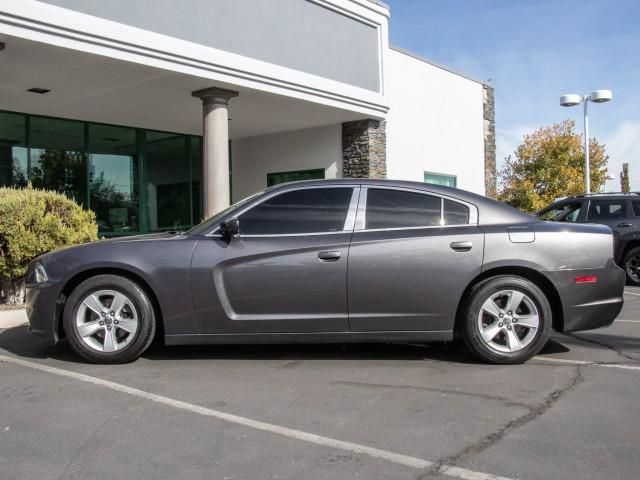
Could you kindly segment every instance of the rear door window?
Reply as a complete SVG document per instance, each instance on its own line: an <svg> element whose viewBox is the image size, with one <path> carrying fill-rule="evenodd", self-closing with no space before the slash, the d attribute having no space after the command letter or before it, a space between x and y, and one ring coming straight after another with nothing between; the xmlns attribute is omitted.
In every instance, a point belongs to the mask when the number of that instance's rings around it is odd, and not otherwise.
<svg viewBox="0 0 640 480"><path fill-rule="evenodd" d="M591 200L588 215L587 221L593 223L620 220L625 218L626 214L626 202L623 200Z"/></svg>

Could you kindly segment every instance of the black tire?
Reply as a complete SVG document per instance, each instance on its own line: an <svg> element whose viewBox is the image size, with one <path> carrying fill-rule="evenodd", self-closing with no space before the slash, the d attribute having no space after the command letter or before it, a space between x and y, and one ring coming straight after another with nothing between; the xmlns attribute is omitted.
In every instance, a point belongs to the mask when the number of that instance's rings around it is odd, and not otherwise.
<svg viewBox="0 0 640 480"><path fill-rule="evenodd" d="M636 286L640 286L640 247L635 247L630 250L625 256L623 263L623 267L625 270L627 276L627 280L630 285Z"/></svg>
<svg viewBox="0 0 640 480"><path fill-rule="evenodd" d="M461 335L467 347L472 353L485 362L496 364L517 364L525 362L540 352L547 342L550 336L552 321L552 311L548 300L543 292L536 284L522 277L507 275L503 275L490 278L474 286L467 296L461 309L460 328ZM511 352L499 351L482 338L479 317L484 302L503 291L516 291L524 294L534 305L537 311L539 325L537 329L530 329L515 323L510 324L517 335L523 335L529 343L520 350ZM496 338L500 340L507 332L503 330ZM526 336L531 330L530 341ZM508 343L505 338L505 349ZM516 318L517 313L513 312Z"/></svg>
<svg viewBox="0 0 640 480"><path fill-rule="evenodd" d="M67 299L63 314L63 325L66 336L73 350L89 362L104 364L117 364L130 362L138 358L149 346L153 340L156 329L156 321L153 307L148 297L142 288L134 282L124 277L116 275L97 275L86 280L77 286ZM118 335L125 338L127 343L120 349L113 351L99 351L87 344L80 334L76 325L76 318L84 300L91 294L99 291L112 291L124 295L129 303L128 309L135 308L137 327L135 333L130 334L123 330L118 330ZM94 340L99 344L100 334L107 334L101 326ZM90 312L97 320L101 320L98 315ZM116 328L114 324L113 329L115 337ZM120 320L123 325L125 320Z"/></svg>

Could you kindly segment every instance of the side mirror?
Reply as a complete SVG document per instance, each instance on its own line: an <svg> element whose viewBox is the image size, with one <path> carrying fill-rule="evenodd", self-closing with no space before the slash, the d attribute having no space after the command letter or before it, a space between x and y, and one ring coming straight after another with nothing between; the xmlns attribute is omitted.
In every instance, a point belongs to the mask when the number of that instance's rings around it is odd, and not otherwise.
<svg viewBox="0 0 640 480"><path fill-rule="evenodd" d="M239 232L239 220L236 218L227 219L221 223L219 229L221 234L224 238L229 239L238 236Z"/></svg>

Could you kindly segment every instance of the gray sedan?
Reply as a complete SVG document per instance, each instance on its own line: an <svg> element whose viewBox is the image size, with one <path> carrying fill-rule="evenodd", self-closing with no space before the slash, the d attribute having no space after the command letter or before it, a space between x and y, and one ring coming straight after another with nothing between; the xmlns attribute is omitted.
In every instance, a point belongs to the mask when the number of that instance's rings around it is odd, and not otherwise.
<svg viewBox="0 0 640 480"><path fill-rule="evenodd" d="M188 231L109 239L45 254L31 263L27 275L27 308L31 331L56 343L65 337L72 348L86 360L99 363L121 363L137 359L159 334L167 345L199 344L323 342L416 342L449 341L458 336L483 361L505 364L520 363L539 353L553 329L566 332L609 326L623 306L624 272L614 264L612 231L606 226L545 223L496 201L460 190L413 182L345 179L293 183L274 187L242 201Z"/></svg>

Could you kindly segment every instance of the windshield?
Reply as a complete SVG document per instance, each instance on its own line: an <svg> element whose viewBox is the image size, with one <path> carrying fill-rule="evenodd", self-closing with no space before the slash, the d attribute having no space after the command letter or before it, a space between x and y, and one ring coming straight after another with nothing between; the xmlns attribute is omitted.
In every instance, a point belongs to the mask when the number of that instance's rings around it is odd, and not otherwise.
<svg viewBox="0 0 640 480"><path fill-rule="evenodd" d="M220 212L187 230L184 234L191 235L195 235L207 233L211 226L233 211L236 210L263 193L262 191L253 194L243 199L228 207Z"/></svg>
<svg viewBox="0 0 640 480"><path fill-rule="evenodd" d="M580 211L581 205L579 202L574 203L568 203L546 209L536 213L536 216L542 220L549 221L564 222L575 223L578 217Z"/></svg>

